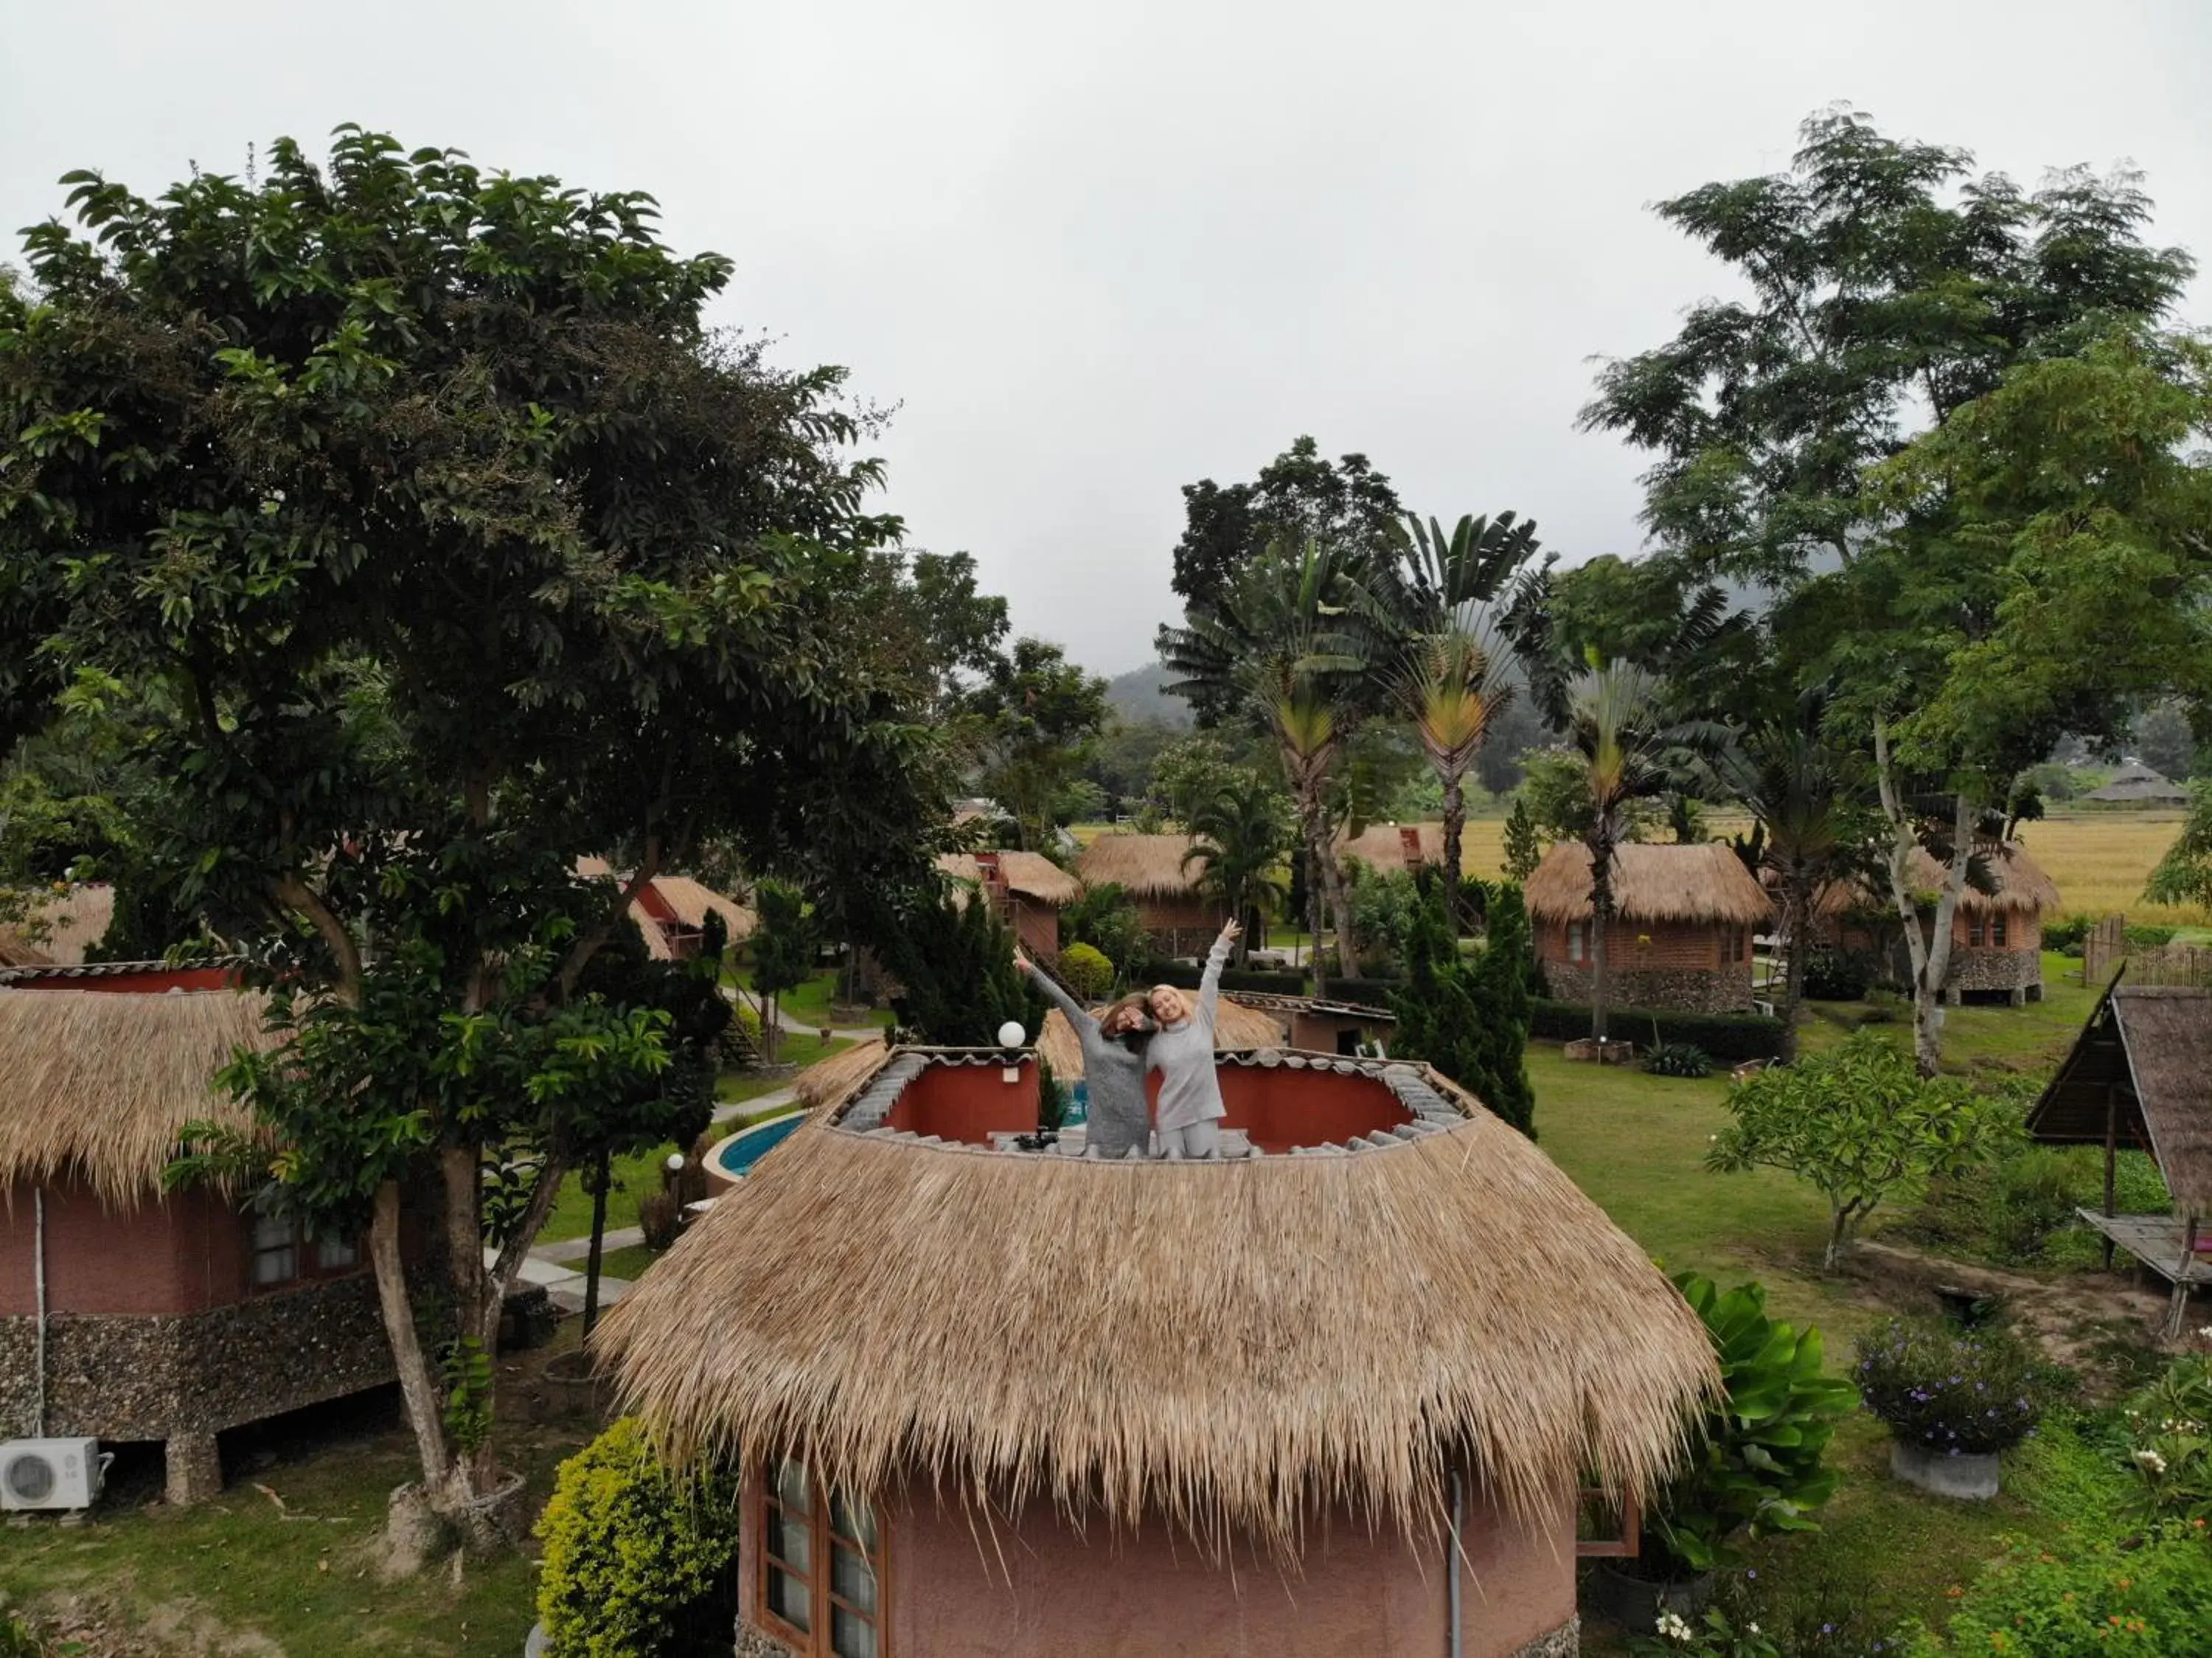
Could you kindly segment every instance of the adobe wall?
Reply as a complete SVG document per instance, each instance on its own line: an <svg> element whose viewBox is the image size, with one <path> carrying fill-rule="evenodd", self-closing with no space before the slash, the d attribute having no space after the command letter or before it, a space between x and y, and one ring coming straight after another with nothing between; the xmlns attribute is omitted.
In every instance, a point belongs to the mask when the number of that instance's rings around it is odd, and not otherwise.
<svg viewBox="0 0 2212 1658"><path fill-rule="evenodd" d="M1200 1658L1343 1658L1343 1655L1447 1652L1449 1580L1443 1544L1413 1545L1391 1528L1374 1533L1347 1511L1316 1519L1304 1556L1288 1576L1249 1540L1238 1546L1233 1564L1216 1564L1159 1520L1131 1534L1095 1520L1080 1532L1046 1503L981 1521L925 1488L886 1505L886 1649L904 1658L1085 1658L1089 1655L1177 1653ZM1463 1533L1462 1648L1464 1658L1571 1658L1577 1650L1573 1507L1566 1496L1534 1531L1509 1520L1483 1501L1473 1502ZM741 1614L748 1622L758 1613L759 1576L750 1561L742 1575ZM781 1651L778 1643L747 1628L738 1651L763 1656Z"/></svg>
<svg viewBox="0 0 2212 1658"><path fill-rule="evenodd" d="M245 1292L248 1271L244 1224L228 1202L209 1192L191 1190L143 1200L132 1209L113 1211L82 1184L66 1181L45 1189L48 1307L53 1313L161 1316L197 1312L237 1301ZM35 1206L30 1186L19 1183L0 1204L0 1316L35 1312Z"/></svg>
<svg viewBox="0 0 2212 1658"><path fill-rule="evenodd" d="M364 1272L261 1295L234 1305L173 1315L55 1314L47 1332L46 1432L127 1441L172 1439L180 1435L220 1430L389 1382L395 1375L371 1273ZM0 1316L0 1423L9 1434L31 1432L37 1389L35 1316Z"/></svg>
<svg viewBox="0 0 2212 1658"><path fill-rule="evenodd" d="M884 1118L886 1127L974 1144L988 1144L993 1131L1034 1132L1038 1125L1038 1077L1034 1057L1019 1061L1016 1082L1005 1082L1000 1066L956 1064L928 1066L906 1087Z"/></svg>
<svg viewBox="0 0 2212 1658"><path fill-rule="evenodd" d="M1747 960L1717 969L1650 968L1608 963L1608 1005L1704 1013L1747 1012L1753 1004L1751 965ZM1546 960L1541 966L1548 994L1554 1000L1586 1005L1591 1001L1593 974L1589 965ZM1632 1032L1615 1033L1629 1039L1636 1039Z"/></svg>

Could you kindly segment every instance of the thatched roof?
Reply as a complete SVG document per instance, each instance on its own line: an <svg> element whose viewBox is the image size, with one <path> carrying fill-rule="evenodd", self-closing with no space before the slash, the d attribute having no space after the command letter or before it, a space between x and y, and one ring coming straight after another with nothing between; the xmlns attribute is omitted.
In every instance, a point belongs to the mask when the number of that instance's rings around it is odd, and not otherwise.
<svg viewBox="0 0 2212 1658"><path fill-rule="evenodd" d="M685 928L702 928L710 910L721 915L728 939L733 943L749 937L758 925L756 912L686 875L659 875L649 884L653 891ZM641 896L632 900L627 913L638 928L649 956L657 960L673 960L674 952L659 919L644 903ZM575 874L583 879L628 881L629 877L619 875L604 858L583 856L575 861Z"/></svg>
<svg viewBox="0 0 2212 1658"><path fill-rule="evenodd" d="M246 1128L248 1118L210 1084L238 1046L266 1046L263 997L229 991L144 994L83 991L0 989L0 1185L49 1181L71 1173L87 1180L104 1203L121 1209L156 1197L185 1123L202 1119Z"/></svg>
<svg viewBox="0 0 2212 1658"><path fill-rule="evenodd" d="M2126 766L2103 786L2081 796L2088 802L2108 803L2185 804L2189 798L2188 790L2148 766L2137 764Z"/></svg>
<svg viewBox="0 0 2212 1658"><path fill-rule="evenodd" d="M1766 923L1773 911L1769 896L1732 850L1723 844L1666 844L1625 843L1616 848L1613 886L1617 916L1625 923L1703 923L1754 926ZM1531 917L1550 924L1588 919L1592 916L1590 854L1580 842L1563 841L1550 848L1525 885L1525 900Z"/></svg>
<svg viewBox="0 0 2212 1658"><path fill-rule="evenodd" d="M1083 885L1078 879L1041 853L1017 850L1001 850L995 853L1001 882L1014 894L1055 908L1072 903L1083 893ZM950 852L937 858L937 867L959 884L955 900L963 903L966 891L981 887L983 882L983 869L975 854Z"/></svg>
<svg viewBox="0 0 2212 1658"><path fill-rule="evenodd" d="M1114 833L1099 835L1083 849L1076 862L1076 872L1085 887L1117 884L1133 898L1170 899L1198 896L1204 865L1195 859L1186 867L1182 861L1193 841L1187 834Z"/></svg>
<svg viewBox="0 0 2212 1658"><path fill-rule="evenodd" d="M2124 975L2107 991L2027 1119L2030 1136L2048 1144L2103 1144L2110 1104L2117 1143L2147 1149L2154 1157L2178 1204L2191 1212L2212 1217L2212 990L2197 987L2130 984Z"/></svg>
<svg viewBox="0 0 2212 1658"><path fill-rule="evenodd" d="M1718 1374L1703 1325L1638 1247L1526 1137L1425 1072L1467 1115L1386 1149L1205 1163L1098 1161L1003 1152L855 1132L819 1115L785 1143L774 1173L725 1196L600 1326L599 1347L617 1369L623 1409L640 1414L672 1459L801 1454L834 1484L878 1491L918 1469L942 1492L1004 1511L1033 1497L1129 1527L1159 1515L1212 1551L1249 1535L1291 1553L1316 1509L1335 1503L1416 1537L1433 1536L1448 1509L1448 1471L1462 1460L1510 1514L1548 1525L1561 1494L1595 1472L1613 1490L1648 1493L1673 1464Z"/></svg>
<svg viewBox="0 0 2212 1658"><path fill-rule="evenodd" d="M863 1039L799 1071L790 1084L795 1099L803 1107L811 1110L834 1099L842 1098L879 1068L890 1056L884 1039L879 1038Z"/></svg>
<svg viewBox="0 0 2212 1658"><path fill-rule="evenodd" d="M2061 899L2056 885L2019 842L2010 842L1984 853L1990 876L1999 884L1996 893L1984 893L1970 884L1963 887L1958 906L1962 913L1987 915L1996 911L2033 913L2057 911ZM1821 890L1814 902L1816 915L1836 915L1859 911L1877 911L1893 917L1895 909L1885 876L1869 881L1831 883ZM1911 856L1909 876L1916 893L1939 893L1948 879L1948 868L1923 849L1916 847Z"/></svg>
<svg viewBox="0 0 2212 1658"><path fill-rule="evenodd" d="M1237 1003L1224 997L1218 1005L1215 1032L1218 1049L1239 1051L1280 1045L1286 1039L1282 1024L1267 1013ZM1085 1075L1080 1044L1066 1018L1056 1009L1050 1009L1036 1045L1057 1079L1070 1082Z"/></svg>
<svg viewBox="0 0 2212 1658"><path fill-rule="evenodd" d="M1334 845L1339 863L1356 857L1382 875L1410 868L1405 844L1405 832L1411 830L1419 842L1420 860L1431 867L1442 868L1443 840L1440 825L1370 825L1357 837L1340 837Z"/></svg>
<svg viewBox="0 0 2212 1658"><path fill-rule="evenodd" d="M34 905L27 924L21 927L0 927L0 966L82 965L88 951L104 937L112 922L114 893L111 885L82 884Z"/></svg>

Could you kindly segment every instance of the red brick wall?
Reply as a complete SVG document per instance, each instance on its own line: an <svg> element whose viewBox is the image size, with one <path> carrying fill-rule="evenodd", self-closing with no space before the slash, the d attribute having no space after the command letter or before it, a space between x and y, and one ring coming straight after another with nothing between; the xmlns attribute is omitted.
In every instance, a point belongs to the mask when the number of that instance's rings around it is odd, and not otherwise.
<svg viewBox="0 0 2212 1658"><path fill-rule="evenodd" d="M1038 1081L1034 1059L1024 1059L1018 1066L1018 1079L1011 1084L1003 1080L1001 1067L992 1065L931 1065L904 1089L884 1119L886 1127L969 1143L987 1144L994 1131L1033 1132L1038 1126Z"/></svg>
<svg viewBox="0 0 2212 1658"><path fill-rule="evenodd" d="M1609 967L1624 971L1661 969L1711 970L1724 966L1723 948L1728 929L1713 923L1641 923L1616 919L1607 932ZM1546 922L1537 929L1538 955L1545 962L1571 963L1567 923ZM1594 925L1585 923L1583 960L1571 964L1587 967L1591 960ZM1753 929L1741 928L1746 961Z"/></svg>
<svg viewBox="0 0 2212 1658"><path fill-rule="evenodd" d="M161 1315L197 1312L239 1301L246 1292L247 1272L246 1222L222 1199L204 1192L180 1192L121 1212L106 1208L87 1187L73 1182L46 1188L47 1302L52 1314ZM0 1315L35 1313L34 1253L35 1210L32 1189L18 1184L0 1209Z"/></svg>

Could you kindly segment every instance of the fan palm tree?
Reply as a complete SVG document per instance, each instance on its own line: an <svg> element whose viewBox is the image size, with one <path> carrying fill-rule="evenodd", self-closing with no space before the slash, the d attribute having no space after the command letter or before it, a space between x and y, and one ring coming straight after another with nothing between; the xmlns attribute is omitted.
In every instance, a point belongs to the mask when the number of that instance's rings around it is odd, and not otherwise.
<svg viewBox="0 0 2212 1658"><path fill-rule="evenodd" d="M1460 881L1466 816L1465 781L1488 736L1492 723L1510 698L1513 691L1502 673L1498 655L1476 635L1455 628L1417 638L1408 649L1407 665L1398 681L1399 694L1418 738L1441 787L1443 798L1442 856L1446 911L1455 936L1461 927Z"/></svg>
<svg viewBox="0 0 2212 1658"><path fill-rule="evenodd" d="M1223 903L1231 917L1242 923L1256 911L1263 920L1272 915L1287 885L1282 862L1292 842L1291 829L1281 795L1249 771L1227 783L1194 812L1188 826L1194 841L1183 856L1183 866L1200 863L1201 885ZM1249 927L1237 944L1237 961L1241 966L1248 958L1252 934Z"/></svg>
<svg viewBox="0 0 2212 1658"><path fill-rule="evenodd" d="M1716 760L1725 747L1726 732L1711 722L1675 721L1668 712L1658 679L1632 664L1615 664L1590 669L1576 681L1568 703L1567 747L1580 760L1589 812L1582 838L1590 857L1592 925L1592 1037L1601 1043L1607 1039L1608 981L1607 935L1616 910L1613 886L1616 849L1627 834L1630 807L1664 795L1701 758Z"/></svg>

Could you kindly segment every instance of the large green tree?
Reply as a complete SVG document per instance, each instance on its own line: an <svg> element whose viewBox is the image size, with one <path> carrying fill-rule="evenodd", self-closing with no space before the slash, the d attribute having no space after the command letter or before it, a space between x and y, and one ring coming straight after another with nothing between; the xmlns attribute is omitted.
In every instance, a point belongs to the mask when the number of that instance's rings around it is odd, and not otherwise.
<svg viewBox="0 0 2212 1658"><path fill-rule="evenodd" d="M1000 802L1016 824L1024 849L1049 851L1061 808L1087 751L1108 717L1104 680L1069 661L1060 646L1025 636L991 661L981 683L961 701L958 727L978 758L980 786Z"/></svg>
<svg viewBox="0 0 2212 1658"><path fill-rule="evenodd" d="M728 836L761 870L804 865L864 893L923 887L926 832L945 812L927 730L866 655L865 564L897 525L865 509L879 468L849 452L868 429L840 399L840 370L778 371L757 345L708 333L701 308L727 282L728 261L665 248L642 194L591 194L342 127L325 167L280 139L258 181L199 173L149 200L90 174L67 180L80 230L55 220L27 233L28 283L0 300L0 696L13 727L49 720L58 696L131 695L161 715L144 742L169 788L143 842L185 905L252 917L249 945L280 982L277 1055L231 1077L283 1146L261 1175L317 1231L365 1230L430 1504L465 1519L499 1483L488 1389L500 1303L580 1146L584 1118L666 1065L666 1015L591 992L585 977L639 887L707 831ZM400 1186L434 1175L448 1383L399 1266ZM485 1265L484 1175L525 1157L532 1176ZM573 874L584 853L614 856L635 872L621 889Z"/></svg>
<svg viewBox="0 0 2212 1658"><path fill-rule="evenodd" d="M1221 902L1229 916L1248 929L1237 943L1235 960L1241 966L1249 957L1253 917L1265 923L1287 886L1283 863L1295 839L1292 813L1284 795L1254 772L1240 771L1197 808L1187 826L1193 839L1182 861L1187 872L1195 864L1201 887Z"/></svg>
<svg viewBox="0 0 2212 1658"><path fill-rule="evenodd" d="M1651 452L1644 520L1669 553L1692 570L1750 577L1778 590L1776 631L1784 658L1809 680L1834 676L1875 759L1890 830L1890 891L1915 954L1916 1038L1923 1070L1939 1059L1948 928L1983 825L2009 797L2013 777L2069 728L2098 735L2154 688L2136 644L2172 643L2174 610L2196 613L2171 546L2133 568L2119 543L2142 552L2159 539L2137 485L2161 469L2124 448L2163 428L2170 449L2191 430L2150 388L2198 380L2187 350L2146 333L2172 306L2194 266L2186 254L2142 240L2151 206L2134 175L2058 172L2030 193L1998 174L1975 174L1967 151L1884 137L1863 114L1838 109L1812 118L1786 173L1700 186L1657 210L1728 264L1745 294L1698 304L1674 341L1606 366L1583 421ZM1924 942L1909 875L1917 844L1946 862L1946 881ZM2100 448L2124 463L2114 480L2072 466Z"/></svg>

